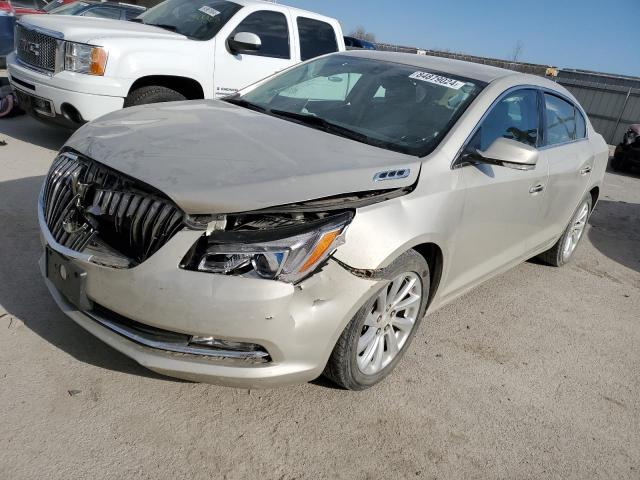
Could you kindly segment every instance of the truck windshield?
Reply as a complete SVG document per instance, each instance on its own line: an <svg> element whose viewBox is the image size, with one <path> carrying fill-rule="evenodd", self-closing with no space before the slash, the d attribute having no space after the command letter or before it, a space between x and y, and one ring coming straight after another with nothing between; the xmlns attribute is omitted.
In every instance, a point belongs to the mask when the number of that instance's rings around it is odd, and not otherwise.
<svg viewBox="0 0 640 480"><path fill-rule="evenodd" d="M484 83L443 72L430 71L420 67L353 56L331 55L300 65L272 78L240 95L228 98L229 102L290 121L380 147L421 157L430 153L447 133L485 85Z"/></svg>
<svg viewBox="0 0 640 480"><path fill-rule="evenodd" d="M142 14L134 20L141 23L158 26L175 32L196 40L208 40L214 37L219 31L233 16L242 7L235 3L223 0L166 0Z"/></svg>

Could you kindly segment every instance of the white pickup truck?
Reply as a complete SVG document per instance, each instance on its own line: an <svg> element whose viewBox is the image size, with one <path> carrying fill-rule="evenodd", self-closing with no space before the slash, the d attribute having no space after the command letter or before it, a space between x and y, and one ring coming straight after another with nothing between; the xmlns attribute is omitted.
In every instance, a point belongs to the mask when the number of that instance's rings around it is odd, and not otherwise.
<svg viewBox="0 0 640 480"><path fill-rule="evenodd" d="M40 120L73 128L110 112L129 106L169 101L223 97L274 73L298 63L326 53L345 50L341 27L337 20L287 6L256 0L167 0L132 21L125 21L54 15L35 15L23 17L16 26L16 49L7 59L9 79L18 97L21 107Z"/></svg>

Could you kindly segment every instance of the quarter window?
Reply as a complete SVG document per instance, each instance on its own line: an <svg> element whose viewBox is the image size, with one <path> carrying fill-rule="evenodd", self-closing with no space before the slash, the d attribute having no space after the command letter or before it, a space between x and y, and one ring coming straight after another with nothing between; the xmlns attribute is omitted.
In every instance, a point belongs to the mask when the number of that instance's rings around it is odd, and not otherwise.
<svg viewBox="0 0 640 480"><path fill-rule="evenodd" d="M576 139L576 128L575 107L570 103L554 95L544 93L545 103L546 133L546 145L553 145L560 144L572 141Z"/></svg>
<svg viewBox="0 0 640 480"><path fill-rule="evenodd" d="M243 32L253 33L259 36L261 41L261 48L255 52L245 53L245 55L251 55L286 59L290 59L289 31L286 17L283 13L272 11L259 11L251 14L242 21L232 34L232 38L236 33Z"/></svg>
<svg viewBox="0 0 640 480"><path fill-rule="evenodd" d="M539 134L539 116L537 91L530 89L525 89L509 94L498 102L491 110L470 142L470 146L481 151L486 151L494 141L501 137L511 139L535 147L537 143Z"/></svg>
<svg viewBox="0 0 640 480"><path fill-rule="evenodd" d="M325 22L303 17L298 17L297 22L300 40L301 50L301 60L304 61L329 53L338 51L338 45L334 29L331 25Z"/></svg>

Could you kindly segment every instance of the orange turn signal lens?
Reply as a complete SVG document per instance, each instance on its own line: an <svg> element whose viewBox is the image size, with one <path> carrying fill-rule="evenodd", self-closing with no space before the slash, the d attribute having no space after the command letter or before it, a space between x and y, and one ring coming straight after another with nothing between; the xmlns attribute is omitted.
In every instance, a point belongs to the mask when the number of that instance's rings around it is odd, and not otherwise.
<svg viewBox="0 0 640 480"><path fill-rule="evenodd" d="M98 47L94 47L91 52L91 62L89 68L89 74L99 76L103 76L106 68L107 58L107 53L105 49Z"/></svg>
<svg viewBox="0 0 640 480"><path fill-rule="evenodd" d="M326 252L331 246L339 235L340 233L340 229L325 233L318 242L309 256L307 260L301 268L300 271L301 273L305 272L315 264Z"/></svg>

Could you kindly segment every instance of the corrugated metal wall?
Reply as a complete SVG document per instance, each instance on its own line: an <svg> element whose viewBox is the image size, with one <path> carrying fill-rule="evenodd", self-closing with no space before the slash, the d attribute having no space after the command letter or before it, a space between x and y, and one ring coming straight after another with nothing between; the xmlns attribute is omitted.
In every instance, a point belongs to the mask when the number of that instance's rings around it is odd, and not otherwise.
<svg viewBox="0 0 640 480"><path fill-rule="evenodd" d="M579 101L589 116L594 127L605 139L610 145L615 145L620 142L629 125L640 122L640 79L630 77L618 76L571 70L560 70L556 81L567 88Z"/></svg>

